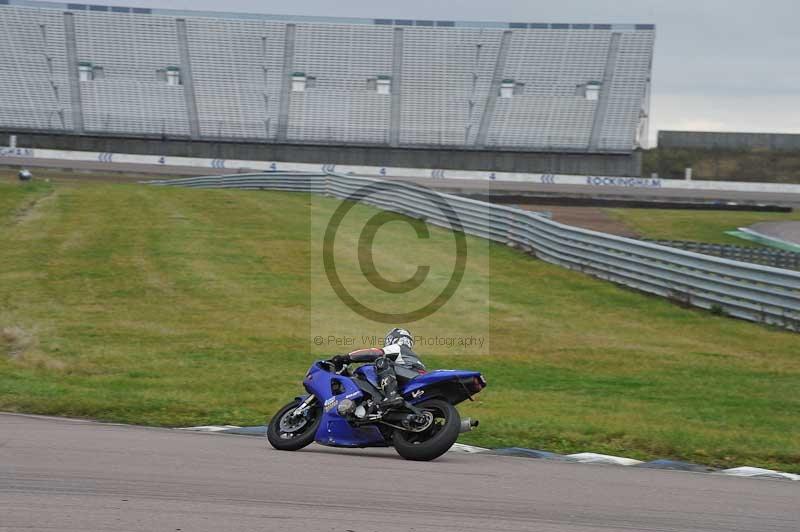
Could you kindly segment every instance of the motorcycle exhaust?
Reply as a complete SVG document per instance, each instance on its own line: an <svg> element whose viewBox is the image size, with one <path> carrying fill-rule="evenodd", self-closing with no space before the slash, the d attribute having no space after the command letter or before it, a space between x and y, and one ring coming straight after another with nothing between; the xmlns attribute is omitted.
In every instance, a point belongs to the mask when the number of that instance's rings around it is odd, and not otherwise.
<svg viewBox="0 0 800 532"><path fill-rule="evenodd" d="M464 433L469 432L479 425L479 420L472 420L471 418L467 418L461 421L460 433Z"/></svg>

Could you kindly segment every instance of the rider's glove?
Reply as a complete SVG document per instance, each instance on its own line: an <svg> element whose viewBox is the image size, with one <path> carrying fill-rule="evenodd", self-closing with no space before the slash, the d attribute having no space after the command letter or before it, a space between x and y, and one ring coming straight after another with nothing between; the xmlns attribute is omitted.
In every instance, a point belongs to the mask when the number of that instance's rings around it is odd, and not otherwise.
<svg viewBox="0 0 800 532"><path fill-rule="evenodd" d="M334 357L329 361L337 367L342 367L345 365L350 363L352 361L348 355L338 355Z"/></svg>

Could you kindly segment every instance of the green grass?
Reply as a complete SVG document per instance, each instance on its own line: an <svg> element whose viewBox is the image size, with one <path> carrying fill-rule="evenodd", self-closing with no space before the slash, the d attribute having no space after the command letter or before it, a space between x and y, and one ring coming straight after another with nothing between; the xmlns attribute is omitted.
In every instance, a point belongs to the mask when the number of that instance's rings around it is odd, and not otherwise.
<svg viewBox="0 0 800 532"><path fill-rule="evenodd" d="M151 425L258 424L301 390L299 383L313 358L350 349L313 346L314 334L383 334L386 327L355 316L328 294L316 268L317 250L311 229L326 222L339 202L289 193L162 189L128 185L36 185L26 188L8 182L0 187L0 410L81 417ZM466 277L458 296L424 322L410 325L416 334L488 335L489 349L419 349L428 366L479 369L491 385L461 412L481 420L481 429L462 438L465 443L493 446L525 446L561 452L597 451L642 458L677 458L721 466L756 465L800 473L800 395L800 336L683 308L532 259L505 247L468 237L470 256ZM375 264L396 280L409 277L409 264L421 258L434 265L447 262L448 232L433 229L430 241L418 240L406 225L393 223L380 230ZM358 279L356 260L344 253L336 260L344 279ZM343 226L343 240L355 238L349 232L376 211L357 206L354 223Z"/></svg>
<svg viewBox="0 0 800 532"><path fill-rule="evenodd" d="M609 213L645 238L679 240L761 247L757 243L727 235L725 231L731 231L761 222L800 221L800 212L782 213L739 211L704 211L682 210L632 209L608 209Z"/></svg>
<svg viewBox="0 0 800 532"><path fill-rule="evenodd" d="M48 183L34 182L32 183L22 184L15 186L4 185L0 194L0 226L4 227L8 225L16 218L23 216L26 211L31 209L37 201L45 197L52 192L52 188Z"/></svg>

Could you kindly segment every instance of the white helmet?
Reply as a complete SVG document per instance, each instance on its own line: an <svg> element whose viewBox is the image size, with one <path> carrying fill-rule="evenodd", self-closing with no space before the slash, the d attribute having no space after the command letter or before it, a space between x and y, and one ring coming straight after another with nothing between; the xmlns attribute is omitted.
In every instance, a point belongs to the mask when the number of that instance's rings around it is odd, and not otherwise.
<svg viewBox="0 0 800 532"><path fill-rule="evenodd" d="M386 336L384 340L384 346L395 345L404 345L413 350L414 341L413 337L409 331L401 328L393 328Z"/></svg>

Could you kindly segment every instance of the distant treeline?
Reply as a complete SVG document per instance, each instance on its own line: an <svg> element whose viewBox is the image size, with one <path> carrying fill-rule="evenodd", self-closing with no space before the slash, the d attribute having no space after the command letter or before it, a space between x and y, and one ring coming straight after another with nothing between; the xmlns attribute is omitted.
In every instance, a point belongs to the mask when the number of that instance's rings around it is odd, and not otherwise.
<svg viewBox="0 0 800 532"><path fill-rule="evenodd" d="M643 152L643 176L648 177L657 172L660 177L682 179L685 174L685 169L690 166L693 170L693 180L718 180L787 183L800 183L800 151L741 150L658 148Z"/></svg>

